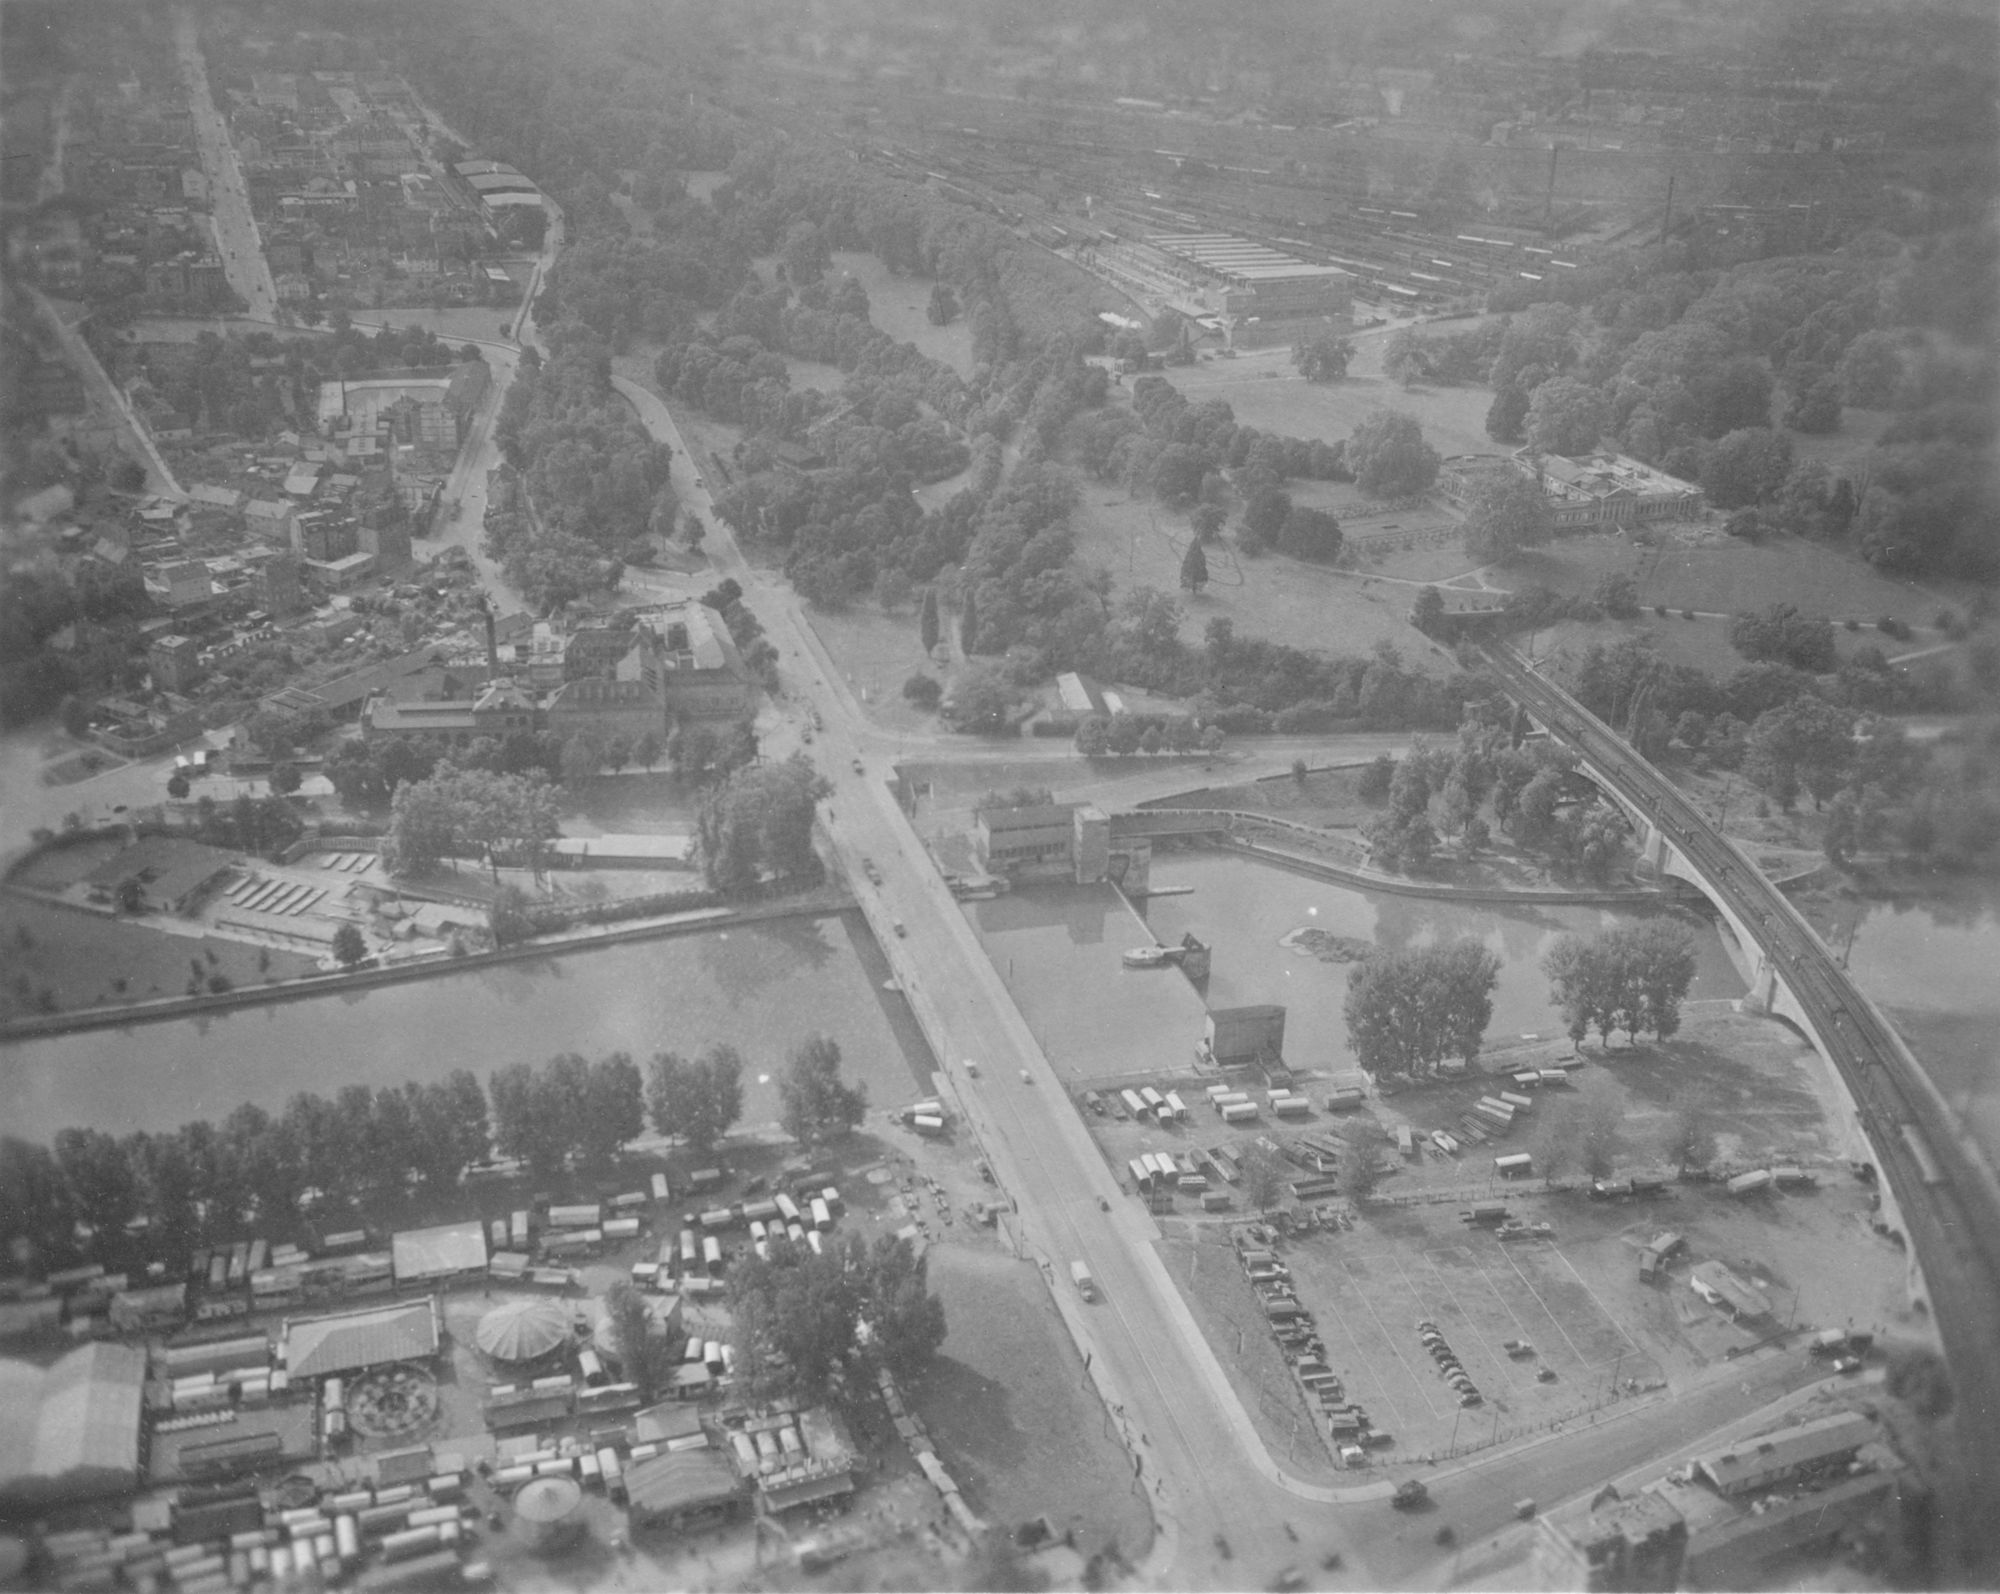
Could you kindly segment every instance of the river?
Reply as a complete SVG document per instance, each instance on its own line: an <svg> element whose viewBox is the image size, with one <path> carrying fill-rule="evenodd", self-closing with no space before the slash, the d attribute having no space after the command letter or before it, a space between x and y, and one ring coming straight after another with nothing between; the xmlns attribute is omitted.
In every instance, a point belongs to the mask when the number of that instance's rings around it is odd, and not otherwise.
<svg viewBox="0 0 2000 1594"><path fill-rule="evenodd" d="M1148 936L1172 945L1189 930L1215 950L1205 995L1208 1008L1279 1002L1287 1008L1286 1061L1299 1070L1341 1072L1355 1068L1342 1011L1350 965L1326 962L1280 943L1293 930L1314 928L1390 950L1467 936L1480 940L1502 959L1486 1044L1490 1050L1523 1037L1560 1035L1563 1026L1538 965L1549 946L1562 933L1590 934L1634 921L1642 910L1585 906L1501 906L1423 899L1345 887L1232 853L1164 853L1152 859L1152 887L1191 887L1189 894L1151 897L1145 905L1143 926L1109 887L1037 886L966 908L1052 1063L1079 1080L1190 1066L1204 1005L1178 970L1124 970L1119 954ZM1735 998L1746 988L1715 931L1693 916L1684 916L1697 941L1697 970L1691 1000Z"/></svg>
<svg viewBox="0 0 2000 1594"><path fill-rule="evenodd" d="M690 1055L714 1041L734 1044L746 1059L743 1127L773 1124L780 1112L776 1083L788 1051L816 1029L840 1043L846 1077L866 1084L872 1107L897 1107L928 1091L929 1053L901 998L881 990L887 967L858 914L768 921L442 975L436 978L279 1004L240 1007L224 1014L0 1045L0 1122L8 1133L45 1142L64 1126L90 1126L114 1133L169 1128L195 1118L220 1119L245 1100L275 1111L300 1089L330 1095L345 1085L393 1086L467 1067L482 1078L497 1068L573 1050L592 1057L623 1049L642 1062L667 1048Z"/></svg>
<svg viewBox="0 0 2000 1594"><path fill-rule="evenodd" d="M2000 1164L2000 879L1975 877L1947 882L1925 881L1921 896L1823 899L1808 907L1808 915L1836 956L1844 957L1854 980L1886 1013L1948 1102L1962 1115L1989 1159Z"/></svg>

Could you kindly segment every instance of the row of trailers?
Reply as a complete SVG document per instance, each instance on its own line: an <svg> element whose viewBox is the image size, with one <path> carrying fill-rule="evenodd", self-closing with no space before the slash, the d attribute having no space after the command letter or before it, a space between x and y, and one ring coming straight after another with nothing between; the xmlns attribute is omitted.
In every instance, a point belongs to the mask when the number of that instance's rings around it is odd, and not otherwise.
<svg viewBox="0 0 2000 1594"><path fill-rule="evenodd" d="M1223 1146L1177 1153L1159 1151L1144 1153L1127 1161L1135 1192L1146 1197L1183 1192L1198 1196L1204 1211L1226 1210L1230 1203L1229 1192L1221 1186L1239 1183L1242 1171L1236 1156Z"/></svg>

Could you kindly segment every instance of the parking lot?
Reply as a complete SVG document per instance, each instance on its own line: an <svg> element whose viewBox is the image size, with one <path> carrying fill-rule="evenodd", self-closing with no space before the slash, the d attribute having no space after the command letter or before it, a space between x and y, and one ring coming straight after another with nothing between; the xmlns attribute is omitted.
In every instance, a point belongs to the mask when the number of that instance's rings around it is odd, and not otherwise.
<svg viewBox="0 0 2000 1594"><path fill-rule="evenodd" d="M1439 1241L1403 1248L1352 1249L1347 1241L1307 1240L1286 1252L1303 1303L1317 1318L1330 1366L1342 1376L1351 1400L1367 1409L1375 1428L1396 1434L1398 1453L1420 1453L1450 1445L1454 1429L1463 1437L1481 1436L1494 1425L1547 1420L1605 1398L1613 1378L1644 1382L1659 1374L1654 1362L1619 1327L1557 1245L1544 1241L1501 1242L1471 1230L1461 1242ZM1433 1321L1482 1397L1482 1405L1464 1409L1418 1337L1418 1321ZM1509 1340L1528 1342L1534 1353L1511 1357L1502 1347ZM1557 1374L1553 1382L1537 1381L1544 1366Z"/></svg>

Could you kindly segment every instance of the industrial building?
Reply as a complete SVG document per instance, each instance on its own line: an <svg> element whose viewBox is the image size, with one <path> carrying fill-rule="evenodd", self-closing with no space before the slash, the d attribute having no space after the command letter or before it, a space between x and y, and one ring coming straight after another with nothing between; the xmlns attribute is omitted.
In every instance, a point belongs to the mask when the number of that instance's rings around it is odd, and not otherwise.
<svg viewBox="0 0 2000 1594"><path fill-rule="evenodd" d="M1343 267L1315 264L1229 234L1156 235L1146 240L1184 272L1190 281L1208 290L1204 296L1210 308L1230 316L1280 320L1321 316L1347 317L1351 309L1353 277Z"/></svg>
<svg viewBox="0 0 2000 1594"><path fill-rule="evenodd" d="M1067 872L1073 854L1079 809L1077 804L1049 804L980 810L975 819L975 844L980 862L991 873L1007 873L1055 866Z"/></svg>
<svg viewBox="0 0 2000 1594"><path fill-rule="evenodd" d="M1532 1561L1539 1587L1554 1590L1671 1590L1677 1588L1745 1588L1769 1585L1763 1569L1777 1557L1818 1549L1840 1538L1868 1532L1901 1497L1900 1468L1886 1451L1864 1456L1878 1435L1873 1421L1849 1410L1730 1445L1628 1496L1607 1485L1594 1498L1544 1513L1537 1522Z"/></svg>
<svg viewBox="0 0 2000 1594"><path fill-rule="evenodd" d="M1847 1463L1876 1436L1874 1421L1859 1412L1843 1412L1735 1444L1696 1458L1694 1467L1721 1495L1730 1496L1791 1482L1807 1474Z"/></svg>
<svg viewBox="0 0 2000 1594"><path fill-rule="evenodd" d="M441 749L464 746L481 737L503 738L518 731L550 732L566 740L581 733L602 738L664 736L678 720L736 720L755 712L760 688L717 615L705 606L688 600L631 612L637 619L616 625L593 619L514 644L505 658L494 631L488 636L488 683L470 695L430 700L405 696L390 683L369 699L361 717L366 738L414 739Z"/></svg>

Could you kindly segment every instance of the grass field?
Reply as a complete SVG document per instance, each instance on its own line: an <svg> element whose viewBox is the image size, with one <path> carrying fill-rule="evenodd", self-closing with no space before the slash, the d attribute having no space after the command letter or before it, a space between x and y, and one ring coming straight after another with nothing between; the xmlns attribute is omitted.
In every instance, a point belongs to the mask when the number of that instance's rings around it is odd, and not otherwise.
<svg viewBox="0 0 2000 1594"><path fill-rule="evenodd" d="M1179 568L1191 532L1185 519L1148 500L1131 500L1119 491L1088 483L1072 521L1080 559L1110 569L1118 595L1143 586L1178 594L1183 607L1182 639L1198 645L1211 618L1229 617L1239 634L1340 654L1365 655L1380 640L1393 642L1411 665L1445 668L1446 657L1406 622L1414 592L1407 587L1371 583L1277 554L1245 559L1226 536L1206 548L1211 581L1198 596L1178 591Z"/></svg>
<svg viewBox="0 0 2000 1594"><path fill-rule="evenodd" d="M175 935L71 909L10 896L0 896L0 943L5 945L9 981L24 979L33 991L50 990L60 1010L113 1005L184 993L197 962L204 982L217 973L239 990L312 972L315 960L299 954L219 938ZM0 988L0 1014L29 1011L12 988Z"/></svg>
<svg viewBox="0 0 2000 1594"><path fill-rule="evenodd" d="M916 709L902 697L902 686L911 674L922 671L945 683L950 672L928 661L922 649L917 620L913 610L890 615L870 603L836 614L807 608L804 616L840 667L871 721L889 730L936 730L939 718L932 712Z"/></svg>
<svg viewBox="0 0 2000 1594"><path fill-rule="evenodd" d="M933 280L893 276L878 258L868 253L843 251L833 254L834 270L855 276L870 298L870 320L893 339L914 344L922 353L968 376L973 368L970 323L964 316L944 327L933 326L926 316Z"/></svg>
<svg viewBox="0 0 2000 1594"><path fill-rule="evenodd" d="M1753 545L1732 539L1696 546L1638 547L1621 534L1595 534L1560 541L1515 557L1491 572L1488 579L1501 586L1543 585L1562 591L1587 592L1607 573L1634 575L1642 604L1730 615L1781 601L1795 604L1806 613L1870 623L1883 614L1928 627L1939 608L1955 601L1949 592L1886 576L1847 552L1792 538L1775 538Z"/></svg>
<svg viewBox="0 0 2000 1594"><path fill-rule="evenodd" d="M1194 404L1218 397L1230 402L1239 423L1287 435L1336 441L1350 436L1356 425L1378 406L1415 416L1427 440L1442 455L1496 451L1499 447L1484 432L1484 418L1493 396L1484 386L1404 388L1380 373L1381 337L1357 339L1356 355L1346 380L1323 384L1309 383L1293 369L1289 348L1273 348L1166 372L1167 379Z"/></svg>
<svg viewBox="0 0 2000 1594"><path fill-rule="evenodd" d="M1008 1526L1045 1514L1059 1536L1072 1527L1086 1556L1115 1541L1122 1556L1135 1561L1151 1541L1150 1508L1132 1486L1130 1461L1116 1438L1042 1277L1033 1265L993 1251L945 1244L929 1252L929 1280L946 1307L948 1334L940 1355L909 1393L951 1469L981 1513Z"/></svg>

